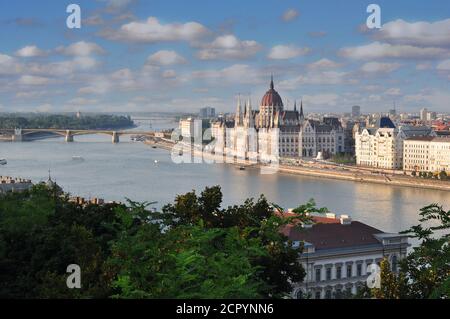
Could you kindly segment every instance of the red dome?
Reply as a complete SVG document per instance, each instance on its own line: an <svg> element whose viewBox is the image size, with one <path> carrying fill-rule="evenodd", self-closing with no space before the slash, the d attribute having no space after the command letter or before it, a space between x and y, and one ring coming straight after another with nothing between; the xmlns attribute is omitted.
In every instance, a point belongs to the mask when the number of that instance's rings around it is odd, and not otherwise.
<svg viewBox="0 0 450 319"><path fill-rule="evenodd" d="M273 78L270 85L270 88L263 97L261 102L261 106L277 106L282 107L283 103L281 98L277 91L274 90Z"/></svg>

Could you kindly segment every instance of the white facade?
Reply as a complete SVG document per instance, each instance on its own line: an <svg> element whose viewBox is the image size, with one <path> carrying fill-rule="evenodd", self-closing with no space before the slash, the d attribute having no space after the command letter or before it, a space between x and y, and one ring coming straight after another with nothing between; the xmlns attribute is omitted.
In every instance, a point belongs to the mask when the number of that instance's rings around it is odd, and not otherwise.
<svg viewBox="0 0 450 319"><path fill-rule="evenodd" d="M429 172L439 172L444 171L450 174L450 138L428 137L430 138L412 138L404 141L404 171Z"/></svg>
<svg viewBox="0 0 450 319"><path fill-rule="evenodd" d="M408 245L408 237L404 235L384 233L360 222L351 221L347 216L343 216L339 219L329 218L331 224L313 225L297 233L291 231L289 237L297 246L303 241L304 247L300 260L306 272L303 282L295 284L291 296L296 299L304 298L321 299L348 298L357 293L360 287L367 285L367 278L372 272L372 267L378 266L384 257L389 261L393 272L398 272L399 261L406 257ZM324 223L323 218L318 223Z"/></svg>
<svg viewBox="0 0 450 319"><path fill-rule="evenodd" d="M302 124L299 137L301 153L301 157L317 157L318 153L326 154L330 156L339 153L343 153L345 150L345 133L343 127L337 119L329 118L320 123L312 120L305 120ZM332 121L334 123L327 123L328 120Z"/></svg>
<svg viewBox="0 0 450 319"><path fill-rule="evenodd" d="M252 111L250 99L242 106L239 98L234 121L234 126L230 129L224 121L220 120L212 124L213 135L217 141L214 147L216 154L225 154L238 158L266 162L277 161L280 157L285 158L314 157L321 151L331 155L345 151L345 133L342 126L337 118L326 118L323 122L305 121L303 113L303 103L298 113L296 102L293 110L285 110L281 98L274 88L273 80L269 89L263 97L258 111Z"/></svg>
<svg viewBox="0 0 450 319"><path fill-rule="evenodd" d="M378 123L378 127L366 128L361 131L356 132L355 137L355 152L357 165L361 166L378 168L382 169L399 170L403 168L403 161L404 152L403 150L404 140L411 137L420 137L433 136L434 134L429 127L402 126L396 127L389 118L381 118Z"/></svg>
<svg viewBox="0 0 450 319"><path fill-rule="evenodd" d="M181 119L179 123L179 128L182 136L186 138L200 138L200 142L201 141L202 135L202 122L201 120L197 120L193 118L189 118L185 119Z"/></svg>
<svg viewBox="0 0 450 319"><path fill-rule="evenodd" d="M402 159L403 154L402 145L402 139L397 129L387 128L377 129L374 134L368 129L363 129L362 132L355 135L355 152L357 165L362 166L394 170L397 169L401 169L403 164Z"/></svg>

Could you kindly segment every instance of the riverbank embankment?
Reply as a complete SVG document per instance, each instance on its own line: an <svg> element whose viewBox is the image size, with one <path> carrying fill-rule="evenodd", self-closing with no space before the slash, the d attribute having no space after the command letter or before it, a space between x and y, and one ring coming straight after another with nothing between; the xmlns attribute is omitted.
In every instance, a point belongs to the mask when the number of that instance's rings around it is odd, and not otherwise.
<svg viewBox="0 0 450 319"><path fill-rule="evenodd" d="M224 160L224 156L216 155L194 149L193 156L202 158L210 162L232 164L241 167L255 169L265 169L266 173L270 171L277 173L306 176L319 178L343 180L348 181L362 183L373 183L394 186L430 189L445 191L450 191L450 181L433 180L392 173L378 172L373 169L369 170L365 168L352 167L351 169L344 168L337 165L335 167L329 166L324 169L324 165L319 165L315 166L310 164L306 165L289 165L285 164L273 165L256 164L252 162L237 160L232 162ZM173 142L163 141L146 140L145 144L167 150L171 151L174 145Z"/></svg>

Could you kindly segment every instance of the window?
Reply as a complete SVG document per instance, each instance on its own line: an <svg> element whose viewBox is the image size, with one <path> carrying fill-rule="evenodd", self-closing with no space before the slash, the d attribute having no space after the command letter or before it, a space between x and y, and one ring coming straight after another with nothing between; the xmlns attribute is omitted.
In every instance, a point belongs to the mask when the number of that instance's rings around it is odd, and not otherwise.
<svg viewBox="0 0 450 319"><path fill-rule="evenodd" d="M321 269L319 268L318 267L315 271L315 276L316 282L322 281L321 280Z"/></svg>
<svg viewBox="0 0 450 319"><path fill-rule="evenodd" d="M315 299L321 299L321 292L320 291L316 291L315 294Z"/></svg>
<svg viewBox="0 0 450 319"><path fill-rule="evenodd" d="M342 268L341 266L337 266L336 269L336 279L341 279L342 275Z"/></svg>
<svg viewBox="0 0 450 319"><path fill-rule="evenodd" d="M358 277L362 276L362 264L357 264L357 275Z"/></svg>
<svg viewBox="0 0 450 319"><path fill-rule="evenodd" d="M347 278L348 278L352 277L352 265L347 265Z"/></svg>
<svg viewBox="0 0 450 319"><path fill-rule="evenodd" d="M325 299L332 299L332 291L331 289L327 289L325 293Z"/></svg>
<svg viewBox="0 0 450 319"><path fill-rule="evenodd" d="M327 268L326 271L326 280L330 281L332 279L331 276L331 270L332 270L331 268Z"/></svg>
<svg viewBox="0 0 450 319"><path fill-rule="evenodd" d="M393 272L397 272L398 268L398 260L396 255L395 254L392 258L392 270Z"/></svg>

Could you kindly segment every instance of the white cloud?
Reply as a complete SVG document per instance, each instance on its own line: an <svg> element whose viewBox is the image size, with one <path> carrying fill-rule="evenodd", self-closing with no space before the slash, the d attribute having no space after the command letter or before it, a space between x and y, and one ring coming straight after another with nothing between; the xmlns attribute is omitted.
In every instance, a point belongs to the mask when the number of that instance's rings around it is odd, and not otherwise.
<svg viewBox="0 0 450 319"><path fill-rule="evenodd" d="M208 34L209 30L198 22L190 22L182 24L177 23L167 24L161 24L157 18L153 17L149 17L146 21L132 22L123 25L117 30L110 30L103 33L104 36L110 39L116 40L145 43L152 43L166 41L193 41Z"/></svg>
<svg viewBox="0 0 450 319"><path fill-rule="evenodd" d="M268 55L268 58L273 59L289 59L308 54L311 50L308 48L300 48L293 45L278 45L273 47L270 51Z"/></svg>
<svg viewBox="0 0 450 319"><path fill-rule="evenodd" d="M261 50L261 45L255 41L251 40L246 40L242 41L237 38L233 35L225 35L217 37L212 43L210 43L202 46L202 49L197 53L197 57L202 60L231 59L245 59L253 56Z"/></svg>
<svg viewBox="0 0 450 319"><path fill-rule="evenodd" d="M441 62L437 65L436 69L440 71L450 71L450 59L446 59L448 60L445 60Z"/></svg>
<svg viewBox="0 0 450 319"><path fill-rule="evenodd" d="M252 84L261 83L262 74L258 70L253 68L248 65L242 64L237 64L218 70L196 71L191 74L195 78L209 80L223 81L234 83Z"/></svg>
<svg viewBox="0 0 450 319"><path fill-rule="evenodd" d="M106 78L108 77L100 76L96 76L98 77L91 78L87 85L80 88L78 91L79 94L104 94L108 93L111 89L112 85L111 81Z"/></svg>
<svg viewBox="0 0 450 319"><path fill-rule="evenodd" d="M95 54L104 54L105 50L98 45L94 43L90 42L81 41L72 44L66 47L62 46L57 48L56 52L66 55L73 56L89 56Z"/></svg>
<svg viewBox="0 0 450 319"><path fill-rule="evenodd" d="M167 70L163 72L162 77L167 79L171 79L176 78L176 72L173 70Z"/></svg>
<svg viewBox="0 0 450 319"><path fill-rule="evenodd" d="M77 97L79 98L70 99L72 100L67 101L68 104L76 106L94 105L97 104L98 100L94 99L88 99L81 97Z"/></svg>
<svg viewBox="0 0 450 319"><path fill-rule="evenodd" d="M303 96L303 100L305 104L313 105L328 106L336 106L338 103L339 96L337 94L331 93L324 93L326 94L306 95Z"/></svg>
<svg viewBox="0 0 450 319"><path fill-rule="evenodd" d="M14 58L10 56L3 54L0 53L0 75L11 75L19 73L23 70L23 66Z"/></svg>
<svg viewBox="0 0 450 319"><path fill-rule="evenodd" d="M416 66L416 70L422 71L423 70L428 70L432 68L432 66L430 62L426 62L422 63L418 63Z"/></svg>
<svg viewBox="0 0 450 319"><path fill-rule="evenodd" d="M296 77L292 79L285 80L280 82L279 87L286 90L293 90L297 89L302 85L334 85L347 83L351 80L348 77L348 73L344 72L328 71L324 71L322 72L310 72L306 74Z"/></svg>
<svg viewBox="0 0 450 319"><path fill-rule="evenodd" d="M49 94L49 92L45 90L41 91L20 91L15 94L15 97L19 99L32 99L39 98L45 96Z"/></svg>
<svg viewBox="0 0 450 319"><path fill-rule="evenodd" d="M162 50L161 50L148 57L147 62L148 64L155 65L162 65L164 66L178 64L182 64L186 63L186 59L174 51Z"/></svg>
<svg viewBox="0 0 450 319"><path fill-rule="evenodd" d="M398 63L389 63L373 62L369 62L364 64L361 68L362 71L368 73L389 73L393 71L398 69L401 65Z"/></svg>
<svg viewBox="0 0 450 319"><path fill-rule="evenodd" d="M286 10L282 17L282 19L286 22L291 21L295 19L299 16L299 12L297 10L293 9Z"/></svg>
<svg viewBox="0 0 450 319"><path fill-rule="evenodd" d="M45 77L36 76L30 75L22 75L18 80L18 84L23 85L33 85L31 86L47 85L50 81L50 79Z"/></svg>
<svg viewBox="0 0 450 319"><path fill-rule="evenodd" d="M402 95L401 90L402 89L396 88L391 88L384 92L385 95L394 96L398 96Z"/></svg>
<svg viewBox="0 0 450 319"><path fill-rule="evenodd" d="M340 64L328 59L324 58L325 59L321 59L308 65L308 68L313 69L330 69L337 68L341 66Z"/></svg>
<svg viewBox="0 0 450 319"><path fill-rule="evenodd" d="M421 21L413 23L410 23L400 19L384 24L381 29L377 34L376 37L391 43L402 44L406 44L416 46L444 46L448 47L450 44L450 19L433 22L427 22Z"/></svg>
<svg viewBox="0 0 450 319"><path fill-rule="evenodd" d="M377 42L366 45L354 47L342 48L339 52L341 56L353 59L366 59L399 58L436 58L444 56L449 56L450 54L448 50L441 48L433 48L417 47L409 45L395 45Z"/></svg>
<svg viewBox="0 0 450 319"><path fill-rule="evenodd" d="M45 104L38 105L36 108L37 111L40 112L51 112L53 109L53 105L49 103L45 103Z"/></svg>
<svg viewBox="0 0 450 319"><path fill-rule="evenodd" d="M133 1L134 0L102 0L107 3L107 7L110 9L122 9L125 7L129 6Z"/></svg>
<svg viewBox="0 0 450 319"><path fill-rule="evenodd" d="M96 68L99 63L94 58L86 56L79 56L81 57L76 57L71 60L54 62L50 63L43 64L39 63L31 63L27 65L27 72L31 73L35 75L41 75L58 77L65 76L74 76L75 72L82 71L89 71Z"/></svg>
<svg viewBox="0 0 450 319"><path fill-rule="evenodd" d="M448 111L450 104L450 92L435 89L423 91L418 94L404 96L404 100L409 103L413 102L415 103L414 107L419 106L426 106L436 111Z"/></svg>
<svg viewBox="0 0 450 319"><path fill-rule="evenodd" d="M30 57L36 57L48 55L46 54L48 53L40 49L37 46L33 45L29 45L31 46L26 46L16 51L16 56L27 58Z"/></svg>
<svg viewBox="0 0 450 319"><path fill-rule="evenodd" d="M96 26L104 24L105 22L101 16L97 14L90 16L87 18L83 20L83 24L85 24L91 26Z"/></svg>

